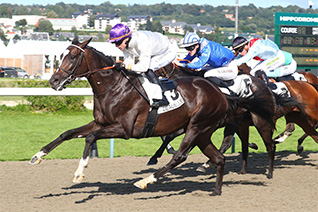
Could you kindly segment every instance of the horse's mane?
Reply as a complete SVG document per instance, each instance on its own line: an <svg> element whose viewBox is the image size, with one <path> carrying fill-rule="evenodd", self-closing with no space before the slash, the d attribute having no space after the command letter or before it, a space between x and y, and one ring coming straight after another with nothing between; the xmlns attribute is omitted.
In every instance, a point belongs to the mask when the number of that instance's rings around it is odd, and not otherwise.
<svg viewBox="0 0 318 212"><path fill-rule="evenodd" d="M104 53L98 50L93 47L89 46L86 46L86 48L91 50L98 54L101 59L103 67L104 66L108 66L106 67L114 65L115 62L113 58L110 56L105 55Z"/></svg>

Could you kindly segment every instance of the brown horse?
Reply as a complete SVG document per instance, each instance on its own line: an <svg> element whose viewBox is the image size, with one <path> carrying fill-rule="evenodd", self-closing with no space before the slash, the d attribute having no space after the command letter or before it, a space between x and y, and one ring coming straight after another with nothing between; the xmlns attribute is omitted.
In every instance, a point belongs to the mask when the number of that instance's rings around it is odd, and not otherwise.
<svg viewBox="0 0 318 212"><path fill-rule="evenodd" d="M227 118L225 123L218 127L225 127L224 132L224 139L220 150L223 154L230 146L234 135L236 132L240 138L242 142L242 152L243 162L242 166L241 173L246 173L247 160L248 152L248 146L249 126L256 126L263 139L265 145L268 152L269 160L269 171L267 177L272 179L273 173L273 169L275 150L275 145L272 139L273 132L273 128L263 117L257 116L249 111L237 111L235 115ZM202 77L202 74L199 72L194 72L193 70L184 68L177 67L171 64L157 71L158 76L166 77L171 79L175 79L187 77L192 76ZM250 86L253 92L258 93L256 92L262 93L263 100L267 102L271 102L271 108L274 113L275 103L273 95L269 88L263 82L258 79L254 77L250 77L251 79ZM167 136L162 145L148 163L149 164L154 164L157 162L157 158L161 156L164 149L164 145L168 143L176 137L185 132L179 131L171 135ZM292 99L288 99L282 103L286 106L293 107L297 106L301 108L301 105L296 101Z"/></svg>
<svg viewBox="0 0 318 212"><path fill-rule="evenodd" d="M284 116L288 119L292 120L299 125L315 139L317 139L317 134L311 125L311 120L317 118L314 113L317 105L313 103L318 100L315 92L309 84L304 82L289 81L285 83L290 87L293 86L294 90L291 91L293 98L285 98L275 95L277 105L276 110L276 119L280 117ZM242 141L243 163L241 173L246 173L246 169L248 149L248 126L255 126L263 139L264 143L267 144L271 139L272 132L263 120L257 116L253 116L253 114L245 113L242 120L236 120L236 122L231 121L225 126L224 135L224 139L220 150L223 154L231 145L234 134L236 132ZM176 68L170 65L158 72L161 76L174 78L178 78L196 74L192 70ZM308 105L309 99L305 96L299 96L299 90L300 88L307 92L314 95L314 101ZM162 149L158 152L152 157L158 157L162 153ZM305 105L305 107L292 99L296 98ZM170 142L175 136L169 136L166 142ZM204 171L207 165L198 168L200 171ZM269 178L273 167L270 166L269 171ZM302 86L295 86L298 82ZM263 86L267 87L264 83Z"/></svg>
<svg viewBox="0 0 318 212"><path fill-rule="evenodd" d="M300 139L299 137L298 142L297 151L299 155L303 150L302 144L305 138L309 135L318 143L316 134L312 127L316 130L318 125L317 120L318 109L317 108L317 94L314 90L309 88L310 86L306 85L306 83L301 82L300 88L299 85L295 85L294 89L290 88L294 86L289 83L296 84L291 81L282 81L292 93L292 95L298 98L300 102L303 102L307 108L307 113L309 110L309 116L310 126L308 126L308 122L303 122L299 120L303 118L295 117L295 115L289 115L285 116L286 122L286 127L284 131L273 139L277 143L281 143L285 141L292 133L295 129L294 123L301 122L302 127L306 134L304 134ZM297 73L302 74L309 84L314 87L317 92L318 90L318 78L313 74L309 72L299 72ZM249 74L251 68L244 64L239 67L241 73ZM301 89L302 85L305 85L304 90ZM276 81L273 78L272 81ZM309 131L309 134L306 132Z"/></svg>
<svg viewBox="0 0 318 212"><path fill-rule="evenodd" d="M143 89L136 74L113 68L114 62L112 58L103 54L92 47L88 46L89 40L81 43L74 39L72 43L67 49L69 52L64 56L60 66L52 76L49 81L53 89L57 90L61 90L78 77L86 77L91 85L94 95L94 120L86 125L64 132L57 138L43 148L31 158L29 164L39 164L42 158L63 142L71 139L85 137L85 148L77 169L74 175L73 182L77 183L82 182L84 175L83 171L88 164L89 156L89 151L93 143L100 139L109 138L140 138L145 124L148 112L150 108L149 104L140 93ZM190 77L182 79L176 80L178 84L177 89L184 101L183 105L177 109L159 115L158 121L152 136L160 136L167 135L182 129L186 134L178 150L174 155L169 163L148 177L133 184L142 189L147 188L147 184L156 182L159 178L179 164L186 160L189 152L196 146L209 158L216 167L217 173L215 189L212 195L220 195L223 181L224 169L224 157L211 142L211 136L226 115L231 112L231 109L236 110L238 104L242 104L239 99L228 97L228 100L220 91L220 90L208 81L202 78ZM246 102L253 102L254 96L251 96L252 99L247 99Z"/></svg>

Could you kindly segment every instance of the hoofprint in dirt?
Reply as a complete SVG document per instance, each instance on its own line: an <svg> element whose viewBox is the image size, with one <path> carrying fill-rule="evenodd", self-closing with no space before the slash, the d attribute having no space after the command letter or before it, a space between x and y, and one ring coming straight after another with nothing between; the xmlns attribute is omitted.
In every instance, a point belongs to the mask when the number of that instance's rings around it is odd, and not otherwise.
<svg viewBox="0 0 318 212"><path fill-rule="evenodd" d="M27 211L137 211L229 211L317 211L318 205L317 197L318 191L318 153L306 152L299 156L292 152L276 152L274 179L267 179L265 174L267 165L267 154L250 154L248 168L248 174L244 175L235 174L240 171L241 154L226 155L226 160L223 192L221 196L213 197L209 196L213 187L214 189L215 176L211 177L215 170L211 169L205 174L199 173L195 171L198 166L207 159L204 155L190 155L187 160L156 183L148 186L147 190L141 190L133 186L134 182L149 175L169 161L171 156L164 156L159 160L159 164L155 166L146 166L149 157L126 157L107 159L96 158L92 159L86 173L85 181L80 184L72 184L73 172L78 164L78 160L45 160L38 166L28 166L26 161L16 162L0 162L0 211Z"/></svg>

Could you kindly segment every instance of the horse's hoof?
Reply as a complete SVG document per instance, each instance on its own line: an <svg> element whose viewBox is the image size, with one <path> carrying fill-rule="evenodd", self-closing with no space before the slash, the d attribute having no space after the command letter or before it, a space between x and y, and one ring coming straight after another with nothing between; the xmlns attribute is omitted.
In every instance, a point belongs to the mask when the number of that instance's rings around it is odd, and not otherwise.
<svg viewBox="0 0 318 212"><path fill-rule="evenodd" d="M255 150L258 150L258 148L257 144L253 143L251 143L250 142L249 147Z"/></svg>
<svg viewBox="0 0 318 212"><path fill-rule="evenodd" d="M73 181L73 183L81 183L84 179L84 175L77 175L79 176L74 176Z"/></svg>
<svg viewBox="0 0 318 212"><path fill-rule="evenodd" d="M273 175L272 174L268 174L267 177L268 179L272 179L273 177Z"/></svg>
<svg viewBox="0 0 318 212"><path fill-rule="evenodd" d="M297 150L297 154L300 155L303 151L303 147L302 146L298 146Z"/></svg>
<svg viewBox="0 0 318 212"><path fill-rule="evenodd" d="M28 164L31 165L37 165L41 163L42 159L37 157L38 156L33 156L29 162Z"/></svg>
<svg viewBox="0 0 318 212"><path fill-rule="evenodd" d="M152 158L148 161L147 165L156 165L158 162L158 160L154 158Z"/></svg>
<svg viewBox="0 0 318 212"><path fill-rule="evenodd" d="M135 186L141 189L146 189L147 187L147 183L144 182L144 180L141 180L139 181L135 183L134 182L134 186Z"/></svg>
<svg viewBox="0 0 318 212"><path fill-rule="evenodd" d="M198 167L196 170L197 172L206 173L206 168L202 166Z"/></svg>
<svg viewBox="0 0 318 212"><path fill-rule="evenodd" d="M221 191L217 191L215 190L210 194L208 195L213 196L220 196L221 195Z"/></svg>
<svg viewBox="0 0 318 212"><path fill-rule="evenodd" d="M238 173L243 175L246 174L246 170L242 170Z"/></svg>
<svg viewBox="0 0 318 212"><path fill-rule="evenodd" d="M155 183L157 180L154 176L153 174L148 177L138 181L135 184L134 182L134 186L139 187L137 188L143 189L147 188L147 185L150 184Z"/></svg>
<svg viewBox="0 0 318 212"><path fill-rule="evenodd" d="M173 154L173 156L176 152L172 147L167 149L168 154Z"/></svg>

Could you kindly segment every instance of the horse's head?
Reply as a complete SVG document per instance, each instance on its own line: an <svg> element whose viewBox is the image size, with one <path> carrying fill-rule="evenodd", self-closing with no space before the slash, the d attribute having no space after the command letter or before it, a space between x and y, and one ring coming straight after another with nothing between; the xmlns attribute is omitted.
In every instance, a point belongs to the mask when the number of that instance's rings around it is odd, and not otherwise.
<svg viewBox="0 0 318 212"><path fill-rule="evenodd" d="M88 76L93 69L97 69L94 67L90 67L90 59L92 58L88 53L88 43L92 40L90 39L81 43L75 38L72 43L61 56L61 64L52 76L49 81L53 89L58 90L62 90L65 86L65 85L70 83L78 77Z"/></svg>

